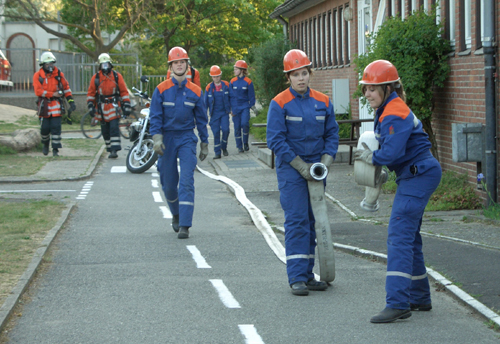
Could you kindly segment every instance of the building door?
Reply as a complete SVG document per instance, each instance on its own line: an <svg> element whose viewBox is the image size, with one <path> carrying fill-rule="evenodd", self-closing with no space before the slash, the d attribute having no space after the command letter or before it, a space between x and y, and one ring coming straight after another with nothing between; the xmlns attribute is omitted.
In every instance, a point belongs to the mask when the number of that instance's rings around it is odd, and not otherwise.
<svg viewBox="0 0 500 344"><path fill-rule="evenodd" d="M372 18L372 0L358 0L358 7L357 5L358 13L358 51L359 55L364 54L367 50L368 45L369 43L367 35L372 33L373 29ZM363 105L359 99L359 119L369 119L373 118L373 110L371 113L368 105ZM367 122L362 124L360 134L366 131L373 131L373 123Z"/></svg>
<svg viewBox="0 0 500 344"><path fill-rule="evenodd" d="M8 58L12 65L12 79L15 89L20 90L29 90L32 86L33 75L37 69L35 62L35 52L33 39L24 33L17 33L10 37L7 43Z"/></svg>

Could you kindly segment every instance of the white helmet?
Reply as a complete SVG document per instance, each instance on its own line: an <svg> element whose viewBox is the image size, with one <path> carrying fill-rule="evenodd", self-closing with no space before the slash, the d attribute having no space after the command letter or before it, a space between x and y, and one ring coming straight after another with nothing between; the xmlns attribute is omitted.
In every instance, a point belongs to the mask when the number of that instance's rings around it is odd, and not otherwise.
<svg viewBox="0 0 500 344"><path fill-rule="evenodd" d="M56 63L56 59L54 55L50 52L44 52L41 56L39 60L39 65L41 66L46 63L52 63L50 62Z"/></svg>
<svg viewBox="0 0 500 344"><path fill-rule="evenodd" d="M107 62L111 63L111 59L109 55L110 54L104 53L103 53L99 55L98 59L98 63L101 64Z"/></svg>

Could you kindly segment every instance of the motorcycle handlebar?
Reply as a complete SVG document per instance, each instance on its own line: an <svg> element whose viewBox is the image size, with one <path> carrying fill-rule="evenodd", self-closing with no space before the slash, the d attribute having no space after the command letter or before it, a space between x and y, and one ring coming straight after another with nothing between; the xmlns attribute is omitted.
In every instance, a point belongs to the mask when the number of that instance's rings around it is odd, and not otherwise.
<svg viewBox="0 0 500 344"><path fill-rule="evenodd" d="M136 95L144 99L149 101L151 100L147 93L142 92L133 86L132 89L134 92L135 90L134 95Z"/></svg>

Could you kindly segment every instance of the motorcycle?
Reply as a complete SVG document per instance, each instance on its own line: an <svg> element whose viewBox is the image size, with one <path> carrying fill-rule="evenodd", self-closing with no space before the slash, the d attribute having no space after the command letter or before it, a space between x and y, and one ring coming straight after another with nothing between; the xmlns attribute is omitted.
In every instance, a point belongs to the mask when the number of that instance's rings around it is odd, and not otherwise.
<svg viewBox="0 0 500 344"><path fill-rule="evenodd" d="M150 112L149 108L151 99L146 92L142 92L133 86L134 95L146 100L145 108L140 111L140 118L129 126L129 138L133 145L130 149L126 159L126 165L128 170L132 173L143 173L153 166L157 161L158 155L154 150L154 143L152 136L149 132L150 126L149 116ZM141 82L146 83L150 80L145 76L141 76Z"/></svg>

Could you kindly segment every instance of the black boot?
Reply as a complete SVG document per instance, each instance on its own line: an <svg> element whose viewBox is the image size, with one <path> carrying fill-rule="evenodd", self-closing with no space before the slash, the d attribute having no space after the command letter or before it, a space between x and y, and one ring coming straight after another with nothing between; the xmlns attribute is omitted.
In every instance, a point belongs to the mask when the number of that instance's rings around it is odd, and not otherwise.
<svg viewBox="0 0 500 344"><path fill-rule="evenodd" d="M244 149L245 151L249 151L249 147L248 143L245 143L244 145Z"/></svg>
<svg viewBox="0 0 500 344"><path fill-rule="evenodd" d="M221 155L220 154L216 154L213 159L221 159Z"/></svg>
<svg viewBox="0 0 500 344"><path fill-rule="evenodd" d="M389 308L386 307L385 309L375 316L371 318L370 322L373 323L387 323L392 322L398 319L406 319L410 317L412 312L408 309L405 310Z"/></svg>
<svg viewBox="0 0 500 344"><path fill-rule="evenodd" d="M318 281L314 279L310 279L306 284L308 289L310 290L319 291L323 291L327 289L328 288L328 284L326 282L322 281Z"/></svg>
<svg viewBox="0 0 500 344"><path fill-rule="evenodd" d="M49 142L44 142L43 145L42 151L44 155L48 155L49 151Z"/></svg>
<svg viewBox="0 0 500 344"><path fill-rule="evenodd" d="M173 215L172 222L172 227L175 233L179 232L179 215Z"/></svg>
<svg viewBox="0 0 500 344"><path fill-rule="evenodd" d="M53 150L53 156L55 157L59 156L58 151L57 147L56 149L55 147Z"/></svg>
<svg viewBox="0 0 500 344"><path fill-rule="evenodd" d="M108 158L112 159L116 159L118 156L116 152L117 151L111 151L108 157Z"/></svg>
<svg viewBox="0 0 500 344"><path fill-rule="evenodd" d="M221 150L223 151L223 155L226 156L228 156L228 151L225 149Z"/></svg>
<svg viewBox="0 0 500 344"><path fill-rule="evenodd" d="M302 281L291 284L290 286L292 290L292 294L300 296L306 296L309 294L309 290L305 282Z"/></svg>
<svg viewBox="0 0 500 344"><path fill-rule="evenodd" d="M413 311L429 311L432 309L432 305L431 303L427 304L416 304L410 303L410 310Z"/></svg>
<svg viewBox="0 0 500 344"><path fill-rule="evenodd" d="M178 237L180 239L185 239L189 237L189 228L187 227L182 226L179 228Z"/></svg>

